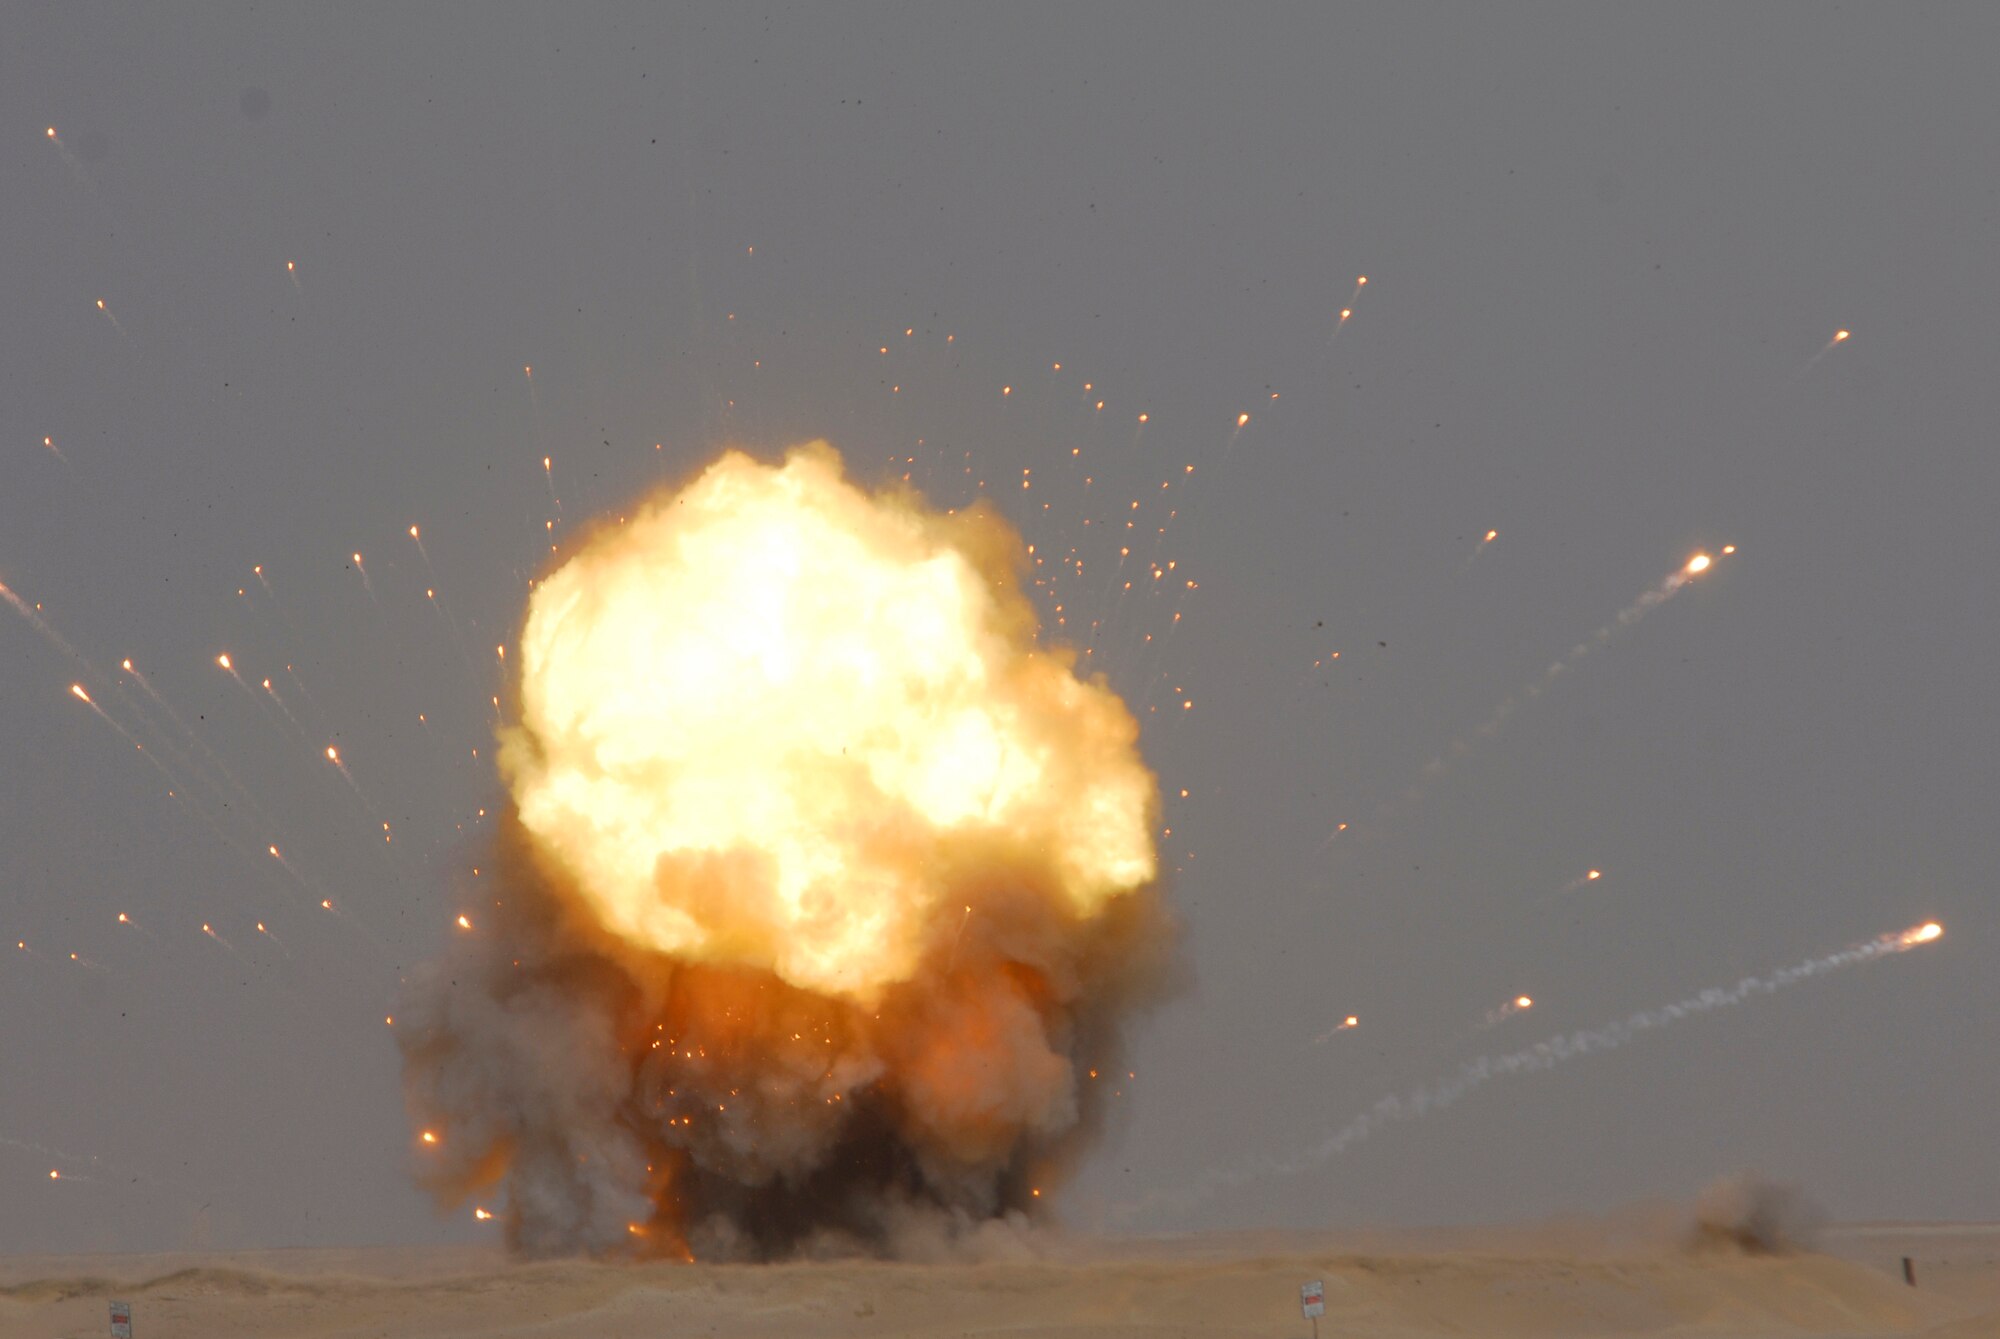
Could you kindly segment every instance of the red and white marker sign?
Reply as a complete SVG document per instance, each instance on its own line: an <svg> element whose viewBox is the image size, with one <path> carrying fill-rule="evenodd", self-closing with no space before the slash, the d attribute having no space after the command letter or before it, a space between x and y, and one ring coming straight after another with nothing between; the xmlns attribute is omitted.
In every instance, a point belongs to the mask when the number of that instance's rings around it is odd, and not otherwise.
<svg viewBox="0 0 2000 1339"><path fill-rule="evenodd" d="M131 1308L129 1303L113 1300L109 1303L110 1325L110 1334L113 1339L132 1339Z"/></svg>
<svg viewBox="0 0 2000 1339"><path fill-rule="evenodd" d="M1304 1317L1314 1319L1325 1314L1323 1281L1314 1281L1301 1285L1300 1289L1302 1310Z"/></svg>

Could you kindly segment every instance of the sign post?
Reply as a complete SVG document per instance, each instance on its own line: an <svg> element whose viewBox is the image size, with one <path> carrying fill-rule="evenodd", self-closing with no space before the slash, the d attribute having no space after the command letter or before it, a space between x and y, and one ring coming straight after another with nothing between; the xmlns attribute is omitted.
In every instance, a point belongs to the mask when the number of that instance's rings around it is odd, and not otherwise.
<svg viewBox="0 0 2000 1339"><path fill-rule="evenodd" d="M110 1334L113 1339L132 1339L131 1307L129 1303L120 1301L111 1301L109 1305L110 1325Z"/></svg>
<svg viewBox="0 0 2000 1339"><path fill-rule="evenodd" d="M1318 1339L1317 1319L1325 1312L1323 1282L1317 1280L1301 1285L1300 1291L1302 1314L1312 1322L1314 1339Z"/></svg>

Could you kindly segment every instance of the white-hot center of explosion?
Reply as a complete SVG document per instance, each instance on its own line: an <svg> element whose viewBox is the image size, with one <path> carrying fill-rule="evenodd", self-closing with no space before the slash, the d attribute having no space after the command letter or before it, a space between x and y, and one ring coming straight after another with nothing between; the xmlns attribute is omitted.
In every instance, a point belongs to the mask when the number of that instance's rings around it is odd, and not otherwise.
<svg viewBox="0 0 2000 1339"><path fill-rule="evenodd" d="M772 467L731 452L684 490L599 533L535 590L521 641L520 724L505 733L500 759L525 827L560 864L602 924L632 943L691 960L767 967L798 987L862 1000L914 974L925 952L962 925L955 897L983 866L1039 868L1063 915L1083 920L1154 877L1154 780L1136 753L1136 722L1109 688L1077 678L1069 658L1036 644L1033 614L1019 589L1016 538L985 512L939 517L904 495L870 495L846 481L832 449L816 444Z"/></svg>

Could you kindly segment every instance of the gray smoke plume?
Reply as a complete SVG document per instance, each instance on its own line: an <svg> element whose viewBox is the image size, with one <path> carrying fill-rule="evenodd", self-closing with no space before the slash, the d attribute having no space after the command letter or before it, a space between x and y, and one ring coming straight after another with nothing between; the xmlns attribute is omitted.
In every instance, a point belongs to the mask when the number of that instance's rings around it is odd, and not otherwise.
<svg viewBox="0 0 2000 1339"><path fill-rule="evenodd" d="M1125 895L1089 922L1068 918L1045 890L1019 884L1037 873L997 850L992 864L953 880L970 913L938 941L923 970L869 1007L791 986L767 970L690 963L638 949L598 928L509 815L492 868L494 905L417 979L396 1021L412 1118L439 1142L418 1145L419 1177L453 1211L491 1210L518 1251L754 1260L845 1252L927 1259L948 1252L991 1254L1041 1214L1101 1122L1118 1068L1121 1025L1172 979L1171 924L1153 888Z"/></svg>

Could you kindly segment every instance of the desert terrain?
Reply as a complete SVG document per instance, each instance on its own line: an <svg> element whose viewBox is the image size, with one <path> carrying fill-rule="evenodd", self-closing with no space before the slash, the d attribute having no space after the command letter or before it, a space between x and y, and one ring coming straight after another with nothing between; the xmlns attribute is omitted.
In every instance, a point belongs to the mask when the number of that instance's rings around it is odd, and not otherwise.
<svg viewBox="0 0 2000 1339"><path fill-rule="evenodd" d="M1689 1247L1651 1232L1585 1224L1372 1234L1246 1233L1116 1241L1031 1237L983 1262L924 1264L836 1261L757 1266L508 1261L496 1248L293 1250L112 1256L23 1256L0 1261L0 1338L106 1335L110 1300L130 1303L135 1334L150 1339L292 1336L667 1336L1049 1335L1066 1337L1311 1335L1298 1303L1301 1282L1324 1281L1326 1339L1437 1336L1660 1336L1747 1339L1782 1336L2000 1336L2000 1225L1866 1224L1827 1228L1813 1250L1778 1256ZM1911 1256L1918 1286L1903 1282L1902 1257Z"/></svg>

